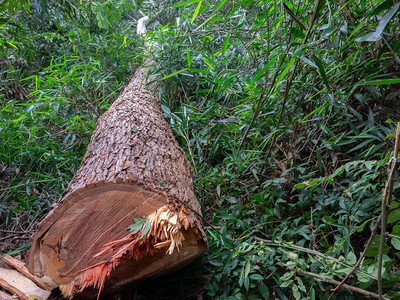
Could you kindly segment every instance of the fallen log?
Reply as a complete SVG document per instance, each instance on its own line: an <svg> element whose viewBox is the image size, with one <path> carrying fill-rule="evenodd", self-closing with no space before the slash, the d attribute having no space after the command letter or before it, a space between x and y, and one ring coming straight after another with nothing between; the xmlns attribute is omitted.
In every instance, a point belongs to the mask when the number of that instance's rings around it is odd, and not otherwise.
<svg viewBox="0 0 400 300"><path fill-rule="evenodd" d="M110 293L133 281L139 281L149 277L172 271L185 265L200 256L208 245L201 223L201 209L193 190L191 166L183 151L177 143L168 124L163 116L160 103L152 96L153 91L146 90L150 62L146 62L144 66L138 69L126 88L99 120L81 164L63 195L57 202L41 224L39 229L34 236L27 260L27 267L31 273L40 276L46 276L59 285L64 295L68 297L94 288ZM148 18L142 18L140 24L146 25ZM138 32L143 33L143 26L138 26ZM130 235L127 229L130 225L133 230ZM95 295L88 293L87 298Z"/></svg>

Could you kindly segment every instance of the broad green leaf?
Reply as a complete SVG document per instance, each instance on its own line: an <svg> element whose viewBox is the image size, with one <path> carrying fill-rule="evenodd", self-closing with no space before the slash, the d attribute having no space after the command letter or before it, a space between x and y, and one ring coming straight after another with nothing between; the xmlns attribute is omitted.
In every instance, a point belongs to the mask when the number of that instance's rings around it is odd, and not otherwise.
<svg viewBox="0 0 400 300"><path fill-rule="evenodd" d="M352 265L356 264L357 260L356 256L353 252L349 252L347 256L346 257L346 262L351 265Z"/></svg>
<svg viewBox="0 0 400 300"><path fill-rule="evenodd" d="M264 279L264 277L259 274L252 274L251 276L250 274L250 279L260 281Z"/></svg>
<svg viewBox="0 0 400 300"><path fill-rule="evenodd" d="M245 267L244 277L247 277L250 271L251 266L250 261L247 261Z"/></svg>
<svg viewBox="0 0 400 300"><path fill-rule="evenodd" d="M186 68L181 70L180 70L166 76L161 79L162 80L164 80L171 77L176 75L188 69Z"/></svg>
<svg viewBox="0 0 400 300"><path fill-rule="evenodd" d="M395 209L395 210L391 212L388 216L387 221L388 224L396 222L400 220L400 209Z"/></svg>
<svg viewBox="0 0 400 300"><path fill-rule="evenodd" d="M201 7L202 1L203 0L200 0L197 6L191 21L191 23L193 23L198 14Z"/></svg>
<svg viewBox="0 0 400 300"><path fill-rule="evenodd" d="M391 241L391 243L396 250L400 250L400 239L396 238L392 238Z"/></svg>

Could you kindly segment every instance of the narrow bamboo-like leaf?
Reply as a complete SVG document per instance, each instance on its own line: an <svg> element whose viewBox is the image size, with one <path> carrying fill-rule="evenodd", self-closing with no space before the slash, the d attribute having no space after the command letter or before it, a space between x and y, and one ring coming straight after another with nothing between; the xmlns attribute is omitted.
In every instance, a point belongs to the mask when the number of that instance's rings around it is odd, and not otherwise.
<svg viewBox="0 0 400 300"><path fill-rule="evenodd" d="M327 87L328 90L330 90L330 87L329 82L327 78L324 66L322 62L317 56L313 55L313 57L314 61L318 68L320 74L324 82Z"/></svg>
<svg viewBox="0 0 400 300"><path fill-rule="evenodd" d="M233 76L231 77L226 80L225 81L222 87L221 86L221 90L225 89L232 81L233 80L235 76Z"/></svg>
<svg viewBox="0 0 400 300"><path fill-rule="evenodd" d="M197 73L210 74L212 74L212 72L206 70L198 69L194 69L190 68L189 71Z"/></svg>
<svg viewBox="0 0 400 300"><path fill-rule="evenodd" d="M162 80L164 80L180 73L188 69L186 68L181 70L180 70L166 76L161 79Z"/></svg>
<svg viewBox="0 0 400 300"><path fill-rule="evenodd" d="M309 59L303 55L299 56L300 59L311 66L315 68L318 68L316 64L314 63Z"/></svg>
<svg viewBox="0 0 400 300"><path fill-rule="evenodd" d="M398 10L400 6L400 3L395 4L392 9L386 14L384 16L380 21L376 31L379 35L381 34L388 23L396 13Z"/></svg>
<svg viewBox="0 0 400 300"><path fill-rule="evenodd" d="M194 31L197 31L198 30L212 19L217 15L213 15L210 17L195 29Z"/></svg>
<svg viewBox="0 0 400 300"><path fill-rule="evenodd" d="M204 62L213 70L215 70L215 67L209 62L205 59L204 58Z"/></svg>
<svg viewBox="0 0 400 300"><path fill-rule="evenodd" d="M265 73L268 68L276 61L277 56L276 56L263 67L262 70L257 73L255 79L252 81L254 82L258 81Z"/></svg>
<svg viewBox="0 0 400 300"><path fill-rule="evenodd" d="M197 6L191 21L191 23L193 23L198 14L201 7L202 1L203 0L200 0Z"/></svg>
<svg viewBox="0 0 400 300"><path fill-rule="evenodd" d="M187 53L188 67L191 68L192 62L192 60L190 54L189 48L187 48Z"/></svg>
<svg viewBox="0 0 400 300"><path fill-rule="evenodd" d="M225 53L228 47L230 39L231 34L231 30L229 30L228 34L224 42L222 52L222 56L225 56Z"/></svg>
<svg viewBox="0 0 400 300"><path fill-rule="evenodd" d="M286 75L290 69L293 65L295 61L295 58L292 58L291 60L283 71L278 78L275 84L275 86L278 86L283 79Z"/></svg>
<svg viewBox="0 0 400 300"><path fill-rule="evenodd" d="M393 6L393 0L386 0L386 1L377 6L369 15L369 17L371 17L378 14L387 9Z"/></svg>
<svg viewBox="0 0 400 300"><path fill-rule="evenodd" d="M225 3L227 0L224 0L219 4L214 12L214 13L218 11Z"/></svg>
<svg viewBox="0 0 400 300"><path fill-rule="evenodd" d="M358 38L354 40L358 42L369 41L376 41L381 39L381 35L384 29L388 23L396 13L400 7L400 3L395 4L392 9L386 14L384 16L380 21L375 32L371 32L359 38Z"/></svg>
<svg viewBox="0 0 400 300"><path fill-rule="evenodd" d="M190 0L192 1L180 2L173 6L175 8L188 5L199 2L199 0Z"/></svg>
<svg viewBox="0 0 400 300"><path fill-rule="evenodd" d="M396 78L398 79L385 79L369 81L359 84L361 85L386 85L400 83L400 78Z"/></svg>

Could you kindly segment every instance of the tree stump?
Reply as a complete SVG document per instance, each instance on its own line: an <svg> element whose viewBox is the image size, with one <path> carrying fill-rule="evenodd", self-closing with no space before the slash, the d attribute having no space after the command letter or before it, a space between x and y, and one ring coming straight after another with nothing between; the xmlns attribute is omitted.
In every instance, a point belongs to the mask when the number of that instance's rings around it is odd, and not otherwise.
<svg viewBox="0 0 400 300"><path fill-rule="evenodd" d="M145 87L147 80L148 67L144 66L138 69L126 88L99 120L81 164L65 192L41 224L33 239L26 266L32 274L47 276L59 285L65 296L71 296L91 286L102 291L111 292L130 282L142 280L151 276L161 274L183 266L200 256L208 245L201 223L201 209L193 190L191 166L183 151L177 143L167 122L164 118L160 104ZM128 236L128 226L134 223L133 218L142 218L143 226L135 234Z"/></svg>

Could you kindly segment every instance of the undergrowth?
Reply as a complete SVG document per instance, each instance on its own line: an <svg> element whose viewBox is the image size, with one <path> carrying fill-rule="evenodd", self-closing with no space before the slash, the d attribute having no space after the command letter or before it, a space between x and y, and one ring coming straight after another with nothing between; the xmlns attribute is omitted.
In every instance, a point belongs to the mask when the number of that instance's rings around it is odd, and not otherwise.
<svg viewBox="0 0 400 300"><path fill-rule="evenodd" d="M395 124L399 119L400 26L397 1L287 1L267 0L219 1L197 0L184 2L168 1L156 6L146 1L133 4L124 1L80 2L68 1L61 9L59 1L46 1L18 6L10 0L2 3L1 47L0 174L2 236L3 253L28 248L26 238L66 186L79 165L97 119L117 96L143 57L142 38L135 35L135 23L142 13L155 19L146 38L152 46L149 56L155 62L153 73L161 77L160 98L165 116L193 166L196 193L202 205L204 217L213 227L206 226L210 247L204 258L206 268L212 274L203 294L214 299L327 299L336 284L321 281L319 277L341 281L350 271L363 251L379 214L388 165L393 151ZM388 221L388 232L384 249L382 283L387 298L399 298L400 202L396 177ZM376 293L380 236L376 234L360 266L346 284ZM350 299L366 297L344 288L336 292L333 299Z"/></svg>

